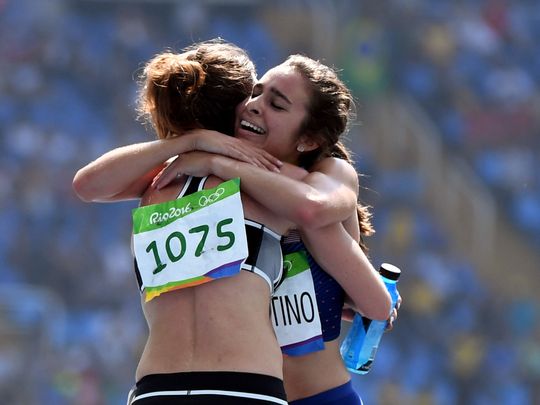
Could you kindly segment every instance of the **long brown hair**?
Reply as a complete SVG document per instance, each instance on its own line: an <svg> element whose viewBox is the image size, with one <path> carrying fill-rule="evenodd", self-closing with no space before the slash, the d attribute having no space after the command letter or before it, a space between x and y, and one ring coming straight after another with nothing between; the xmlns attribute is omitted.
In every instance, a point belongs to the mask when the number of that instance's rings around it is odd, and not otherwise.
<svg viewBox="0 0 540 405"><path fill-rule="evenodd" d="M359 224L360 236L359 245L367 255L369 249L364 238L372 235L376 232L371 221L373 215L371 211L371 207L369 206L358 203L357 206L357 215ZM351 153L341 141L338 141L333 147L330 152L330 156L342 159L354 166L354 161L352 160Z"/></svg>
<svg viewBox="0 0 540 405"><path fill-rule="evenodd" d="M303 55L290 55L283 64L292 67L298 71L308 83L311 94L306 117L298 134L309 138L319 145L317 149L301 154L299 161L300 165L308 168L321 159L328 157L335 157L343 159L354 166L350 153L339 138L348 130L348 126L354 115L354 99L350 91L338 76L334 69L318 61ZM371 222L372 214L369 207L358 203L357 210L361 237L359 244L367 254L367 250L363 237L372 235L375 231Z"/></svg>

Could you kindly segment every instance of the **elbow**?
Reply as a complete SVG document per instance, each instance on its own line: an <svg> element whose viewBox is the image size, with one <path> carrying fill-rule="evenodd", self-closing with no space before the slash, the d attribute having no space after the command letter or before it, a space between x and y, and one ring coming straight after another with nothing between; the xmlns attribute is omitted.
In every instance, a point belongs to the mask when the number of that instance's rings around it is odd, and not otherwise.
<svg viewBox="0 0 540 405"><path fill-rule="evenodd" d="M323 215L325 207L321 202L314 199L309 198L303 203L302 203L297 212L296 219L296 225L303 229L310 229L319 228L325 225L327 225L324 221L324 215Z"/></svg>
<svg viewBox="0 0 540 405"><path fill-rule="evenodd" d="M388 305L381 306L378 310L373 310L373 314L370 318L374 320L378 320L383 321L388 320L391 312L392 307L391 306L391 300Z"/></svg>
<svg viewBox="0 0 540 405"><path fill-rule="evenodd" d="M296 212L296 225L304 229L316 229L324 227L337 222L342 222L351 216L351 214L356 212L356 203L351 205L345 204L340 201L334 201L328 198L328 196L315 192L306 195L298 204L299 206Z"/></svg>
<svg viewBox="0 0 540 405"><path fill-rule="evenodd" d="M82 174L79 170L74 177L72 184L73 191L74 191L78 198L84 202L90 202L94 201L94 196L92 195L92 191L90 186L90 182L88 181L87 177Z"/></svg>

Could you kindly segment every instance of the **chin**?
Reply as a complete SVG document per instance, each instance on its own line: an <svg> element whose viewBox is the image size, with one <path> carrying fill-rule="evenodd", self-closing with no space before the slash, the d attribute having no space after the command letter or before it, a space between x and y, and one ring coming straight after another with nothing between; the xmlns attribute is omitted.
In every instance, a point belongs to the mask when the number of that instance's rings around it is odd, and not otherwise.
<svg viewBox="0 0 540 405"><path fill-rule="evenodd" d="M253 134L242 130L240 130L236 133L235 137L245 140L253 144L259 145L261 148L263 144L264 145L265 141L265 137L258 135Z"/></svg>

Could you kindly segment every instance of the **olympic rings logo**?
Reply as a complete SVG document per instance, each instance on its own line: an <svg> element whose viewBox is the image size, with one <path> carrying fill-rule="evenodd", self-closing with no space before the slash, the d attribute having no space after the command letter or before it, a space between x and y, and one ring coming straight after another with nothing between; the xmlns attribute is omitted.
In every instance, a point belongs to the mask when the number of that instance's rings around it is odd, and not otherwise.
<svg viewBox="0 0 540 405"><path fill-rule="evenodd" d="M199 206L204 207L215 202L224 194L225 190L223 187L216 189L217 190L208 196L201 196L199 200Z"/></svg>
<svg viewBox="0 0 540 405"><path fill-rule="evenodd" d="M286 275L292 268L292 261L288 260L284 260L283 263L283 269Z"/></svg>

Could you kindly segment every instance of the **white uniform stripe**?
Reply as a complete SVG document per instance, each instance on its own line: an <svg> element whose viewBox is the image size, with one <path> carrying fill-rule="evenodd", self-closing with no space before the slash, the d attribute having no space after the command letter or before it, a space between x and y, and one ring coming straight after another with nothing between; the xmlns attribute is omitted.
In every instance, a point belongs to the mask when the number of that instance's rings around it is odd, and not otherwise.
<svg viewBox="0 0 540 405"><path fill-rule="evenodd" d="M241 266L241 270L242 269L249 272L255 273L261 277L266 281L269 286L271 293L273 290L273 283L270 279L267 274L257 267L255 266L243 263Z"/></svg>
<svg viewBox="0 0 540 405"><path fill-rule="evenodd" d="M268 283L270 291L271 293L273 290L273 283L265 272L264 272L257 267L253 266L253 272L260 276Z"/></svg>
<svg viewBox="0 0 540 405"><path fill-rule="evenodd" d="M198 191L200 191L204 189L204 186L207 180L208 180L208 176L204 176L206 177L202 177L198 187Z"/></svg>
<svg viewBox="0 0 540 405"><path fill-rule="evenodd" d="M261 400L283 405L287 405L287 402L278 398L266 395L261 394L240 392L234 391L212 390L181 390L177 391L160 391L143 394L136 396L131 403L134 404L137 400L151 397L160 396L164 396L209 395L217 395L237 397L254 399Z"/></svg>
<svg viewBox="0 0 540 405"><path fill-rule="evenodd" d="M184 196L185 193L191 182L193 178L194 177L189 176L187 180L184 184L184 185L178 195L177 198L178 199Z"/></svg>
<svg viewBox="0 0 540 405"><path fill-rule="evenodd" d="M276 239L280 240L282 236L264 225L246 218L245 223L253 227L260 229L262 228L262 230Z"/></svg>
<svg viewBox="0 0 540 405"><path fill-rule="evenodd" d="M130 390L128 394L127 403L126 405L131 405L134 399L134 393L136 389L136 386L133 386Z"/></svg>

